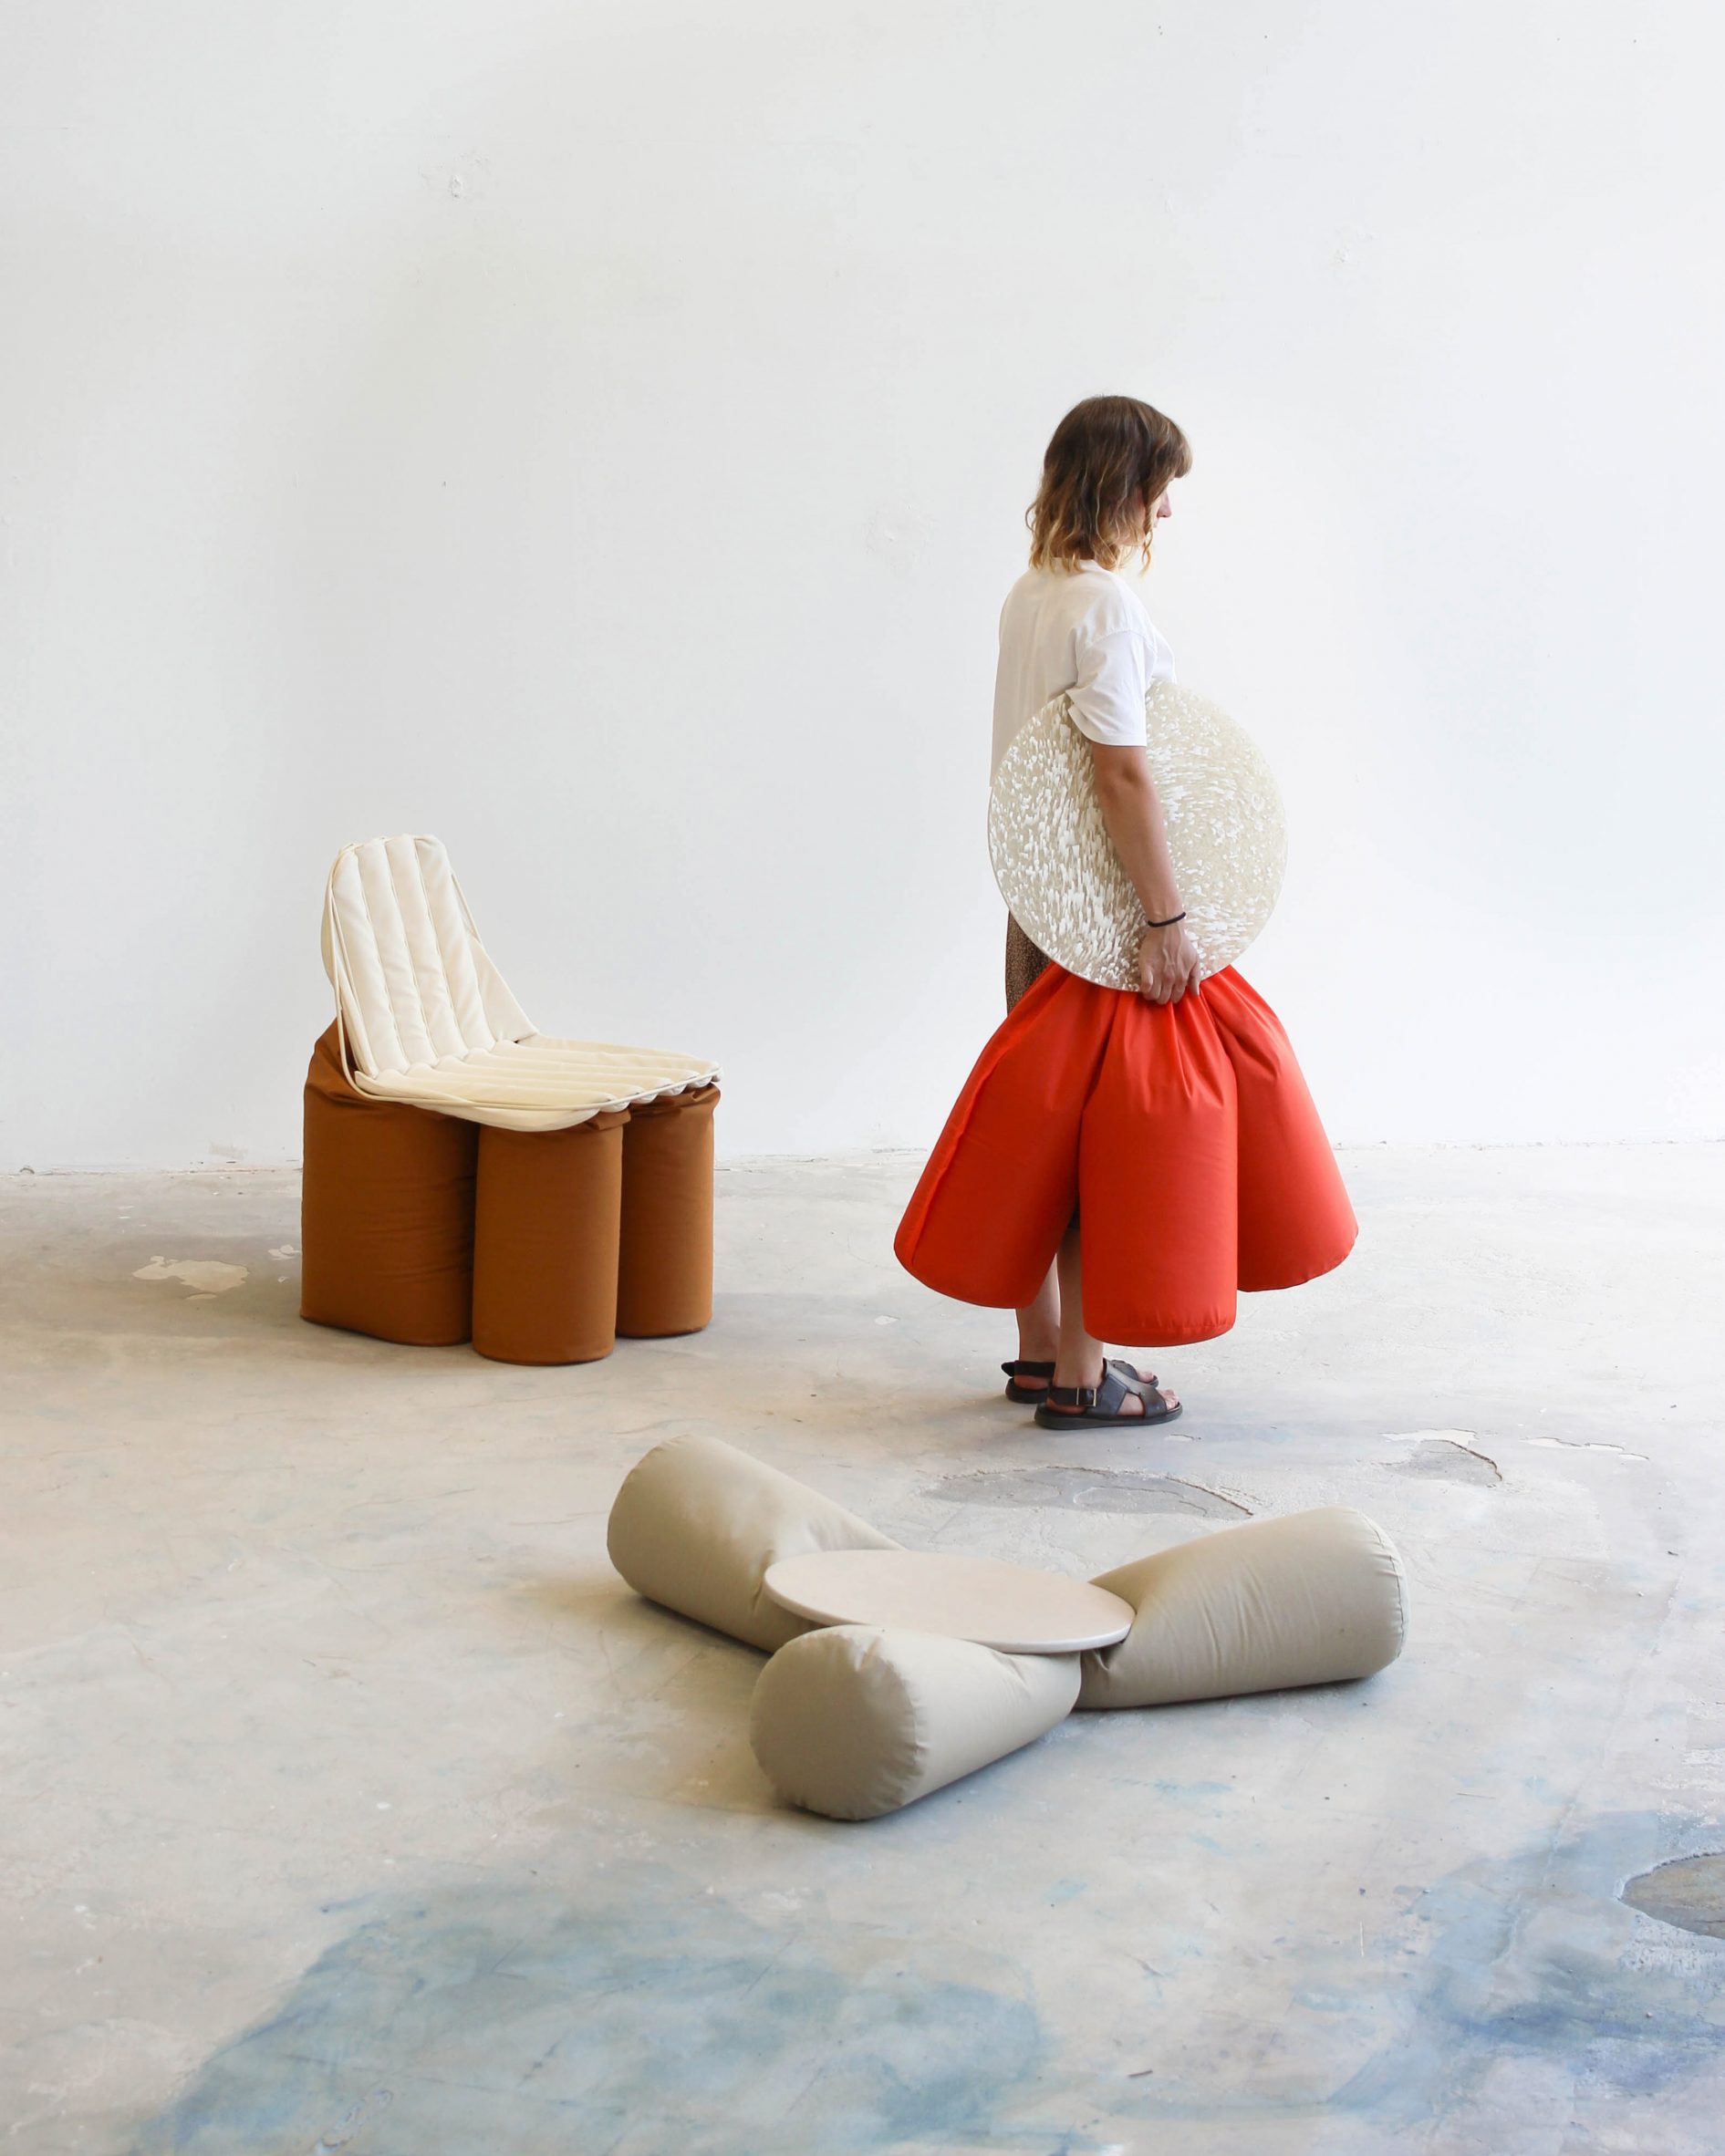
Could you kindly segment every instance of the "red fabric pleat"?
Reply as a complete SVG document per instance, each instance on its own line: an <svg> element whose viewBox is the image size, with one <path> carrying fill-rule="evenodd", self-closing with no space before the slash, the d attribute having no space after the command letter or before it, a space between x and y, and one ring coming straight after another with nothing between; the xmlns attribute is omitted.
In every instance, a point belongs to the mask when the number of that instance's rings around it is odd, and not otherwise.
<svg viewBox="0 0 1725 2156"><path fill-rule="evenodd" d="M982 1051L912 1197L894 1245L901 1262L924 1283L957 1299L1009 1308L1029 1301L1044 1276L1076 1205L1078 1142L1082 1116L1107 1041L1111 1014L1105 1000L1061 999L1062 984L1076 980L1051 964Z"/></svg>
<svg viewBox="0 0 1725 2156"><path fill-rule="evenodd" d="M1294 1286L1336 1267L1351 1249L1357 1228L1335 1162L1283 1031L1271 1010L1231 968L1207 980L1201 994L1165 1007L1081 980L1052 964L985 1047L948 1121L902 1219L894 1248L908 1270L936 1291L988 1307L1018 1308L1032 1300L1076 1211L1081 1216L1086 1326L1100 1338L1162 1346L1214 1337L1234 1323L1236 1291Z"/></svg>
<svg viewBox="0 0 1725 2156"><path fill-rule="evenodd" d="M1357 1225L1332 1151L1289 1041L1274 1011L1231 968L1203 985L1206 1001L1216 983L1227 982L1226 1001L1215 1007L1220 1032L1234 1070L1239 1105L1239 1287L1243 1292L1294 1287L1333 1270L1347 1257L1357 1237Z"/></svg>
<svg viewBox="0 0 1725 2156"><path fill-rule="evenodd" d="M1234 1323L1237 1278L1236 1091L1232 1068L1216 1025L1192 1022L1185 1005L1153 1006L1136 995L1094 990L1114 1006L1110 1039L1082 1119L1079 1171L1086 1328L1104 1339L1158 1344L1211 1337Z"/></svg>

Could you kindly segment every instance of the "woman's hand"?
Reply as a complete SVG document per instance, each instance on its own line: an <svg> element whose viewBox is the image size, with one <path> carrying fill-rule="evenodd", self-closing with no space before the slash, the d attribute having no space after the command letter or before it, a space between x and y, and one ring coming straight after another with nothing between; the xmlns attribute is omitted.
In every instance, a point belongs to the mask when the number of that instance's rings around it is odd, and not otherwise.
<svg viewBox="0 0 1725 2156"><path fill-rule="evenodd" d="M1147 927L1138 949L1140 992L1148 1001L1159 1004L1178 1003L1190 987L1194 994L1200 992L1198 976L1200 955L1182 921L1159 928Z"/></svg>

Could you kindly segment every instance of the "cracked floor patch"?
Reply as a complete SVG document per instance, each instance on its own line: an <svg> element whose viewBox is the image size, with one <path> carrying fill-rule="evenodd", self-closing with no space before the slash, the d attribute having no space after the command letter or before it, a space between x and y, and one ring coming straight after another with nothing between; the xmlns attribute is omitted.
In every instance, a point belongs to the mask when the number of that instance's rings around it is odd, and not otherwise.
<svg viewBox="0 0 1725 2156"><path fill-rule="evenodd" d="M214 1259L153 1258L148 1264L134 1270L133 1277L143 1280L180 1280L203 1297L228 1291L244 1284L248 1277L248 1268Z"/></svg>
<svg viewBox="0 0 1725 2156"><path fill-rule="evenodd" d="M1424 1478L1442 1479L1485 1487L1501 1484L1503 1476L1494 1460L1459 1440L1463 1434L1414 1434L1412 1454L1393 1463L1394 1472Z"/></svg>
<svg viewBox="0 0 1725 2156"><path fill-rule="evenodd" d="M1646 1464L1648 1456L1614 1443L1562 1438L1543 1436L1527 1438L1525 1442L1533 1446L1595 1452Z"/></svg>
<svg viewBox="0 0 1725 2156"><path fill-rule="evenodd" d="M1626 1904L1665 1923L1707 1937L1725 1938L1725 1852L1709 1852L1662 1864L1629 1880L1619 1897Z"/></svg>
<svg viewBox="0 0 1725 2156"><path fill-rule="evenodd" d="M921 1492L924 1497L943 1501L1005 1508L1056 1507L1117 1514L1175 1514L1209 1519L1238 1519L1251 1517L1250 1507L1206 1487L1171 1477L1130 1470L1107 1470L1062 1465L1013 1469L972 1471L949 1477Z"/></svg>

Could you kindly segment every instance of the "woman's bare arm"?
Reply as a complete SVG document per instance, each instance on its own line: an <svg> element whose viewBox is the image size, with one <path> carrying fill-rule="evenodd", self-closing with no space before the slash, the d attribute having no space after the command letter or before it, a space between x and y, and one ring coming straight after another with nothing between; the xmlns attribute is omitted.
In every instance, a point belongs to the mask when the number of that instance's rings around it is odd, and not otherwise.
<svg viewBox="0 0 1725 2156"><path fill-rule="evenodd" d="M1166 920L1183 910L1168 845L1164 814L1150 772L1147 751L1141 747L1091 743L1098 805L1111 843L1150 920ZM1147 928L1139 952L1141 993L1154 1002L1179 1001L1189 986L1196 990L1199 955L1181 921L1166 928Z"/></svg>

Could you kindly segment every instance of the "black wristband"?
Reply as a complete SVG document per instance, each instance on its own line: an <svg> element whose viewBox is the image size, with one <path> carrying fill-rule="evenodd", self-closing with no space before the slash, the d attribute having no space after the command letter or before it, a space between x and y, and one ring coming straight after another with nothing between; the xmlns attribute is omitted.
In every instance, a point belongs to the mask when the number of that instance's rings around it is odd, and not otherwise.
<svg viewBox="0 0 1725 2156"><path fill-rule="evenodd" d="M1158 929L1175 925L1187 917L1186 912L1183 910L1165 920L1147 920L1147 927Z"/></svg>

